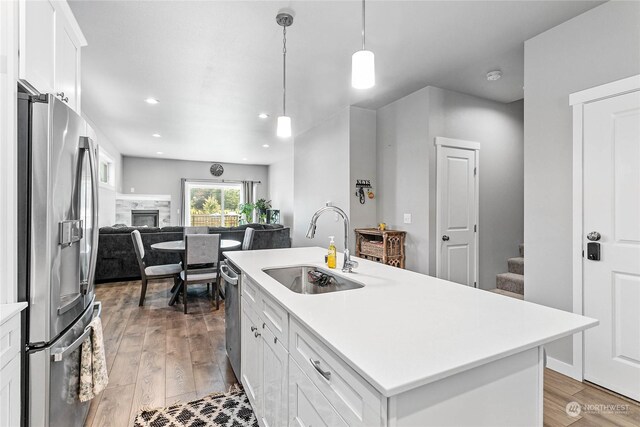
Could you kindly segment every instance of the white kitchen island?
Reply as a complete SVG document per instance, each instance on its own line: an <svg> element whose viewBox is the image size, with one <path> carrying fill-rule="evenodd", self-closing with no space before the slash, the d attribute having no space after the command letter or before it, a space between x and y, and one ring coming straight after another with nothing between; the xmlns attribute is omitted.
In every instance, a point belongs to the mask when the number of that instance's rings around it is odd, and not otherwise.
<svg viewBox="0 0 640 427"><path fill-rule="evenodd" d="M310 295L295 293L265 273L266 268L302 265L312 265L325 268L323 261L326 250L321 248L295 248L224 253L242 271L241 292L242 332L241 381L261 425L274 427L278 426L542 426L544 344L597 325L596 320L415 273L359 259L360 266L352 273L343 273L337 268L332 273L361 283L365 287L331 293Z"/></svg>

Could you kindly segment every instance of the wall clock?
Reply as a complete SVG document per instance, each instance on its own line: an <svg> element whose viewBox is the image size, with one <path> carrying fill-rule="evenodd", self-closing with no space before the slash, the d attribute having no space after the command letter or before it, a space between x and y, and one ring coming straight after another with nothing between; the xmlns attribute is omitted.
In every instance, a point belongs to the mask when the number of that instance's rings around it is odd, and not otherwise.
<svg viewBox="0 0 640 427"><path fill-rule="evenodd" d="M218 177L222 175L224 171L224 169L222 165L217 163L215 163L211 165L210 169L210 173L214 176Z"/></svg>

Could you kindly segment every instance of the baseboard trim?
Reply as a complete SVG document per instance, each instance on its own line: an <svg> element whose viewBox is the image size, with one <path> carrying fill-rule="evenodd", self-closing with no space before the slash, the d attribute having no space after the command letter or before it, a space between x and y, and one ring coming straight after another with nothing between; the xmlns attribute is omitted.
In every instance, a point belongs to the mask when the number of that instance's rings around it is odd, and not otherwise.
<svg viewBox="0 0 640 427"><path fill-rule="evenodd" d="M567 363L551 357L547 357L547 363L546 367L566 376L568 376L578 381L582 382L583 379L581 373L577 367L573 365Z"/></svg>

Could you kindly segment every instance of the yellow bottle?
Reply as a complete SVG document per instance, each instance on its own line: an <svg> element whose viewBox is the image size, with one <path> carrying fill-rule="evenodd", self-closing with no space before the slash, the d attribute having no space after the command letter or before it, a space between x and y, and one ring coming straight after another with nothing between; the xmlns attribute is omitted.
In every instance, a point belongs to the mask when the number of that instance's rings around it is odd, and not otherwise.
<svg viewBox="0 0 640 427"><path fill-rule="evenodd" d="M336 268L336 249L334 241L334 236L329 236L330 238L330 244L328 249L327 266L330 268Z"/></svg>

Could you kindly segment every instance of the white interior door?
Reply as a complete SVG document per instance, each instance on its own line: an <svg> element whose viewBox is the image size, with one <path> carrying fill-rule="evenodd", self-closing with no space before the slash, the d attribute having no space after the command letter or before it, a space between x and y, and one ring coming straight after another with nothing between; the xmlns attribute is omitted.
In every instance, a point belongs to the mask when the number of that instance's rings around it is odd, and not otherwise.
<svg viewBox="0 0 640 427"><path fill-rule="evenodd" d="M583 176L583 226L584 236L583 287L584 315L599 319L600 325L585 332L584 378L636 400L640 400L640 92L634 92L583 105L583 153L584 157ZM600 260L590 259L587 243L600 244ZM587 238L588 232L598 232L601 237L596 241Z"/></svg>
<svg viewBox="0 0 640 427"><path fill-rule="evenodd" d="M439 278L470 286L477 286L477 219L478 203L477 164L478 150L441 145L437 146L437 183L436 254L436 260L437 264L436 273Z"/></svg>

